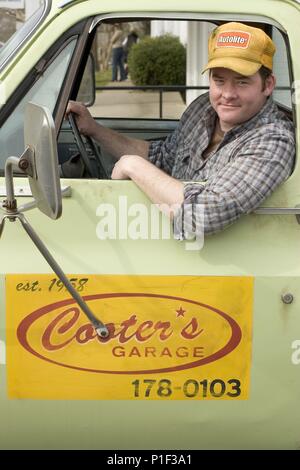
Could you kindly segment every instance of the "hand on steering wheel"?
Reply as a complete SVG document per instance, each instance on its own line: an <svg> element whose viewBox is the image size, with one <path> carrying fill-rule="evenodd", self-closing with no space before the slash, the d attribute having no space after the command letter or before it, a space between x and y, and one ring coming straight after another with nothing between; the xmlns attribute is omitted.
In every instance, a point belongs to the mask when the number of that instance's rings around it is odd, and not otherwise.
<svg viewBox="0 0 300 470"><path fill-rule="evenodd" d="M70 112L68 115L68 119L77 145L83 161L86 171L87 175L92 178L101 178L108 179L109 176L101 160L101 155L99 150L92 139L88 136L85 137L93 155L89 155L89 154L83 140L82 136L79 131L74 115Z"/></svg>

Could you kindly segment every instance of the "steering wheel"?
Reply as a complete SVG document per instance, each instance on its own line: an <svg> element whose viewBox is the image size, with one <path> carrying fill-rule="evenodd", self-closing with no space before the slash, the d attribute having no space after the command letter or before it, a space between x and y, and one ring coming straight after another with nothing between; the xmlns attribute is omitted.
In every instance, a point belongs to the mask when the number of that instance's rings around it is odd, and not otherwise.
<svg viewBox="0 0 300 470"><path fill-rule="evenodd" d="M83 137L86 139L87 145L85 144L82 136L80 133L73 113L69 113L68 118L73 135L84 164L87 175L92 178L103 179L109 179L109 176L102 162L102 158L100 152L98 148L91 137L87 136ZM87 148L88 145L89 151Z"/></svg>

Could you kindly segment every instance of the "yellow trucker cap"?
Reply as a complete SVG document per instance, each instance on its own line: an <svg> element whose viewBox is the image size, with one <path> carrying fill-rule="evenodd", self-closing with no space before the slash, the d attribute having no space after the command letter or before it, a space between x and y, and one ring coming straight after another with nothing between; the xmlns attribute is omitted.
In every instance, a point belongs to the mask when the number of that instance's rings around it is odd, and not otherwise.
<svg viewBox="0 0 300 470"><path fill-rule="evenodd" d="M272 71L273 57L276 49L272 40L263 30L240 23L235 22L231 22L222 25L214 29L211 34L209 40L208 49L209 61L202 73L209 69L217 67L227 68L245 76L249 76L255 74L263 65Z"/></svg>

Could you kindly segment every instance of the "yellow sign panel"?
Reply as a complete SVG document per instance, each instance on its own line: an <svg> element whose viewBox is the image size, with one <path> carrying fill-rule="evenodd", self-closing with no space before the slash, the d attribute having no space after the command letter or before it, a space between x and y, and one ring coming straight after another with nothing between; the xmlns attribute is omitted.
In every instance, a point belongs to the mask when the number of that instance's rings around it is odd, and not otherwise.
<svg viewBox="0 0 300 470"><path fill-rule="evenodd" d="M175 400L244 399L248 398L251 351L253 278L247 277L144 276L108 275L76 275L68 277L75 288L83 297L95 315L107 325L110 335L105 339L100 338L75 301L70 296L60 280L50 275L18 275L6 276L7 312L7 356L9 397L14 398L55 399L137 399Z"/></svg>

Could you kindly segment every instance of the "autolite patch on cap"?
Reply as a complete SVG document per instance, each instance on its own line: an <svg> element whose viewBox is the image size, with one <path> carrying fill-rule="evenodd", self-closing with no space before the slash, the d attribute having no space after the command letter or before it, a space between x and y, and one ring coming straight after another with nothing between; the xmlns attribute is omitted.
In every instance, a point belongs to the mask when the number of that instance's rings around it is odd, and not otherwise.
<svg viewBox="0 0 300 470"><path fill-rule="evenodd" d="M246 48L248 47L251 34L247 32L237 31L227 31L219 34L217 40L216 47L229 47Z"/></svg>

